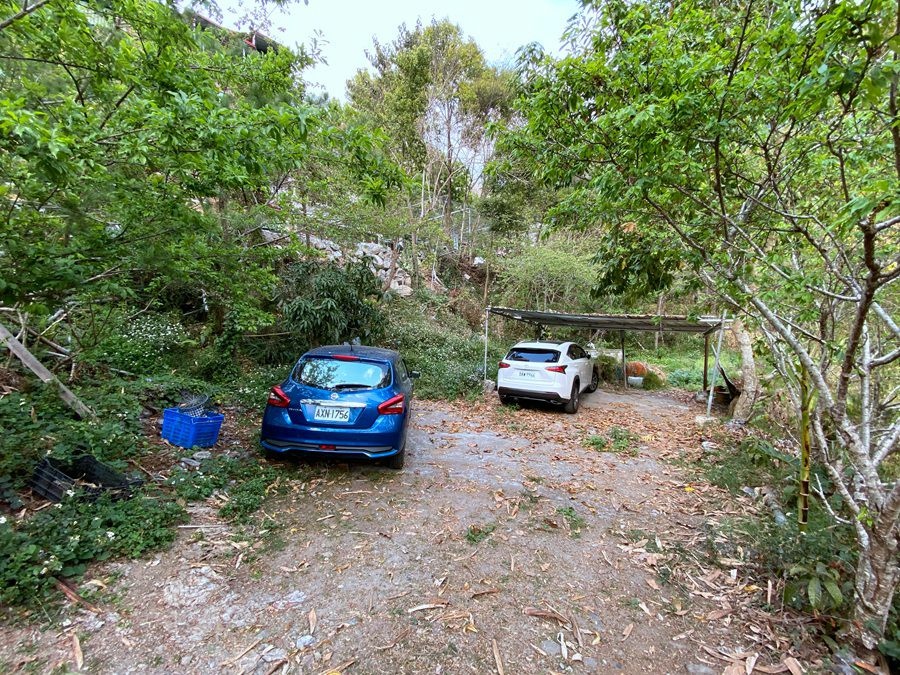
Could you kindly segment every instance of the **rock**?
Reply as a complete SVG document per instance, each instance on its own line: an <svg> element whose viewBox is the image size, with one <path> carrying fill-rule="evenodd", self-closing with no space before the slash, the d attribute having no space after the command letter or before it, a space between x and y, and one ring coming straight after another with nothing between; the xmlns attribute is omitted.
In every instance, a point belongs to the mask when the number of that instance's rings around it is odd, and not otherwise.
<svg viewBox="0 0 900 675"><path fill-rule="evenodd" d="M182 574L163 588L163 601L171 607L181 608L203 604L208 598L220 586L213 580L218 576L210 567L204 567L200 569L194 569Z"/></svg>
<svg viewBox="0 0 900 675"><path fill-rule="evenodd" d="M306 634L296 639L295 644L296 649L301 650L305 649L312 646L315 642L315 638L311 634Z"/></svg>
<svg viewBox="0 0 900 675"><path fill-rule="evenodd" d="M713 452L719 449L719 445L713 442L709 441L702 441L701 444L701 448L706 452Z"/></svg>
<svg viewBox="0 0 900 675"><path fill-rule="evenodd" d="M703 415L699 415L695 417L695 424L700 427L711 426L718 424L718 419L714 417Z"/></svg>
<svg viewBox="0 0 900 675"><path fill-rule="evenodd" d="M192 660L192 656L189 654L185 654L187 655L182 656L180 660L180 665L185 666L189 665Z"/></svg>
<svg viewBox="0 0 900 675"><path fill-rule="evenodd" d="M278 610L282 610L302 605L307 599L306 593L300 590L294 590L281 599L273 603L273 607Z"/></svg>
<svg viewBox="0 0 900 675"><path fill-rule="evenodd" d="M302 672L308 672L315 668L315 663L316 659L312 653L308 653L302 658L300 662Z"/></svg>
<svg viewBox="0 0 900 675"><path fill-rule="evenodd" d="M199 468L200 462L194 459L186 457L179 458L179 463L185 468L195 468L193 469Z"/></svg>
<svg viewBox="0 0 900 675"><path fill-rule="evenodd" d="M707 666L702 664L688 664L686 667L688 673L692 675L718 675L718 672Z"/></svg>
<svg viewBox="0 0 900 675"><path fill-rule="evenodd" d="M549 655L554 656L561 654L561 649L559 644L555 641L547 639L543 641L540 645L540 649Z"/></svg>
<svg viewBox="0 0 900 675"><path fill-rule="evenodd" d="M193 454L193 459L200 461L207 460L212 458L212 452L208 451L199 451Z"/></svg>
<svg viewBox="0 0 900 675"><path fill-rule="evenodd" d="M495 389L495 382L489 379L485 379L483 382L483 393L486 395L491 394Z"/></svg>
<svg viewBox="0 0 900 675"><path fill-rule="evenodd" d="M414 292L413 288L408 285L401 285L393 288L392 289L393 292L401 297L407 297L411 296Z"/></svg>
<svg viewBox="0 0 900 675"><path fill-rule="evenodd" d="M285 660L287 657L287 650L280 648L273 648L262 655L263 660L268 663L272 663Z"/></svg>

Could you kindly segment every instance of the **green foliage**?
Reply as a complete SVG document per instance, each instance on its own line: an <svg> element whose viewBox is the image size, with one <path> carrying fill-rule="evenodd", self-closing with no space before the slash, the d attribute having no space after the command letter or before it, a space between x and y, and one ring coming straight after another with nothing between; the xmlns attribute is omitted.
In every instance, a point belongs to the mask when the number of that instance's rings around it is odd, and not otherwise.
<svg viewBox="0 0 900 675"><path fill-rule="evenodd" d="M636 444L639 440L638 436L629 430L625 428L617 426L612 426L604 435L591 435L586 439L585 444L589 447L600 452L611 452L627 456L636 456L637 452Z"/></svg>
<svg viewBox="0 0 900 675"><path fill-rule="evenodd" d="M788 581L785 586L784 595L785 601L793 606L808 607L816 611L833 611L841 608L845 601L844 593L841 588L841 576L838 568L830 567L822 562L817 562L813 565L807 564L798 564L793 566L787 571ZM848 582L847 587L852 592L852 587Z"/></svg>
<svg viewBox="0 0 900 675"><path fill-rule="evenodd" d="M0 519L0 602L11 604L41 604L53 589L55 577L77 577L84 573L86 563L118 557L137 557L170 544L175 538L174 524L184 521L185 513L175 502L158 495L142 492L127 500L113 501L106 495L93 502L72 498L42 511L21 522L14 522L5 516Z"/></svg>
<svg viewBox="0 0 900 675"><path fill-rule="evenodd" d="M652 371L648 371L643 377L642 388L648 390L658 390L664 388L666 383L663 380L658 374Z"/></svg>
<svg viewBox="0 0 900 675"><path fill-rule="evenodd" d="M585 442L587 446L599 452L604 452L609 444L609 440L605 436L599 435L590 435Z"/></svg>
<svg viewBox="0 0 900 675"><path fill-rule="evenodd" d="M690 389L697 389L703 386L703 375L702 368L699 370L692 368L680 368L673 371L667 375L667 379L670 385L674 387Z"/></svg>
<svg viewBox="0 0 900 675"><path fill-rule="evenodd" d="M105 364L122 370L144 374L152 374L166 367L174 356L184 356L184 348L194 343L181 323L163 315L143 314L132 319L113 322L105 329L106 335L99 344L85 354L85 361Z"/></svg>
<svg viewBox="0 0 900 675"><path fill-rule="evenodd" d="M572 538L578 538L581 536L581 532L586 526L586 522L583 517L579 515L573 507L568 506L566 507L558 507L557 511L565 520Z"/></svg>
<svg viewBox="0 0 900 675"><path fill-rule="evenodd" d="M364 263L353 263L342 267L332 264L321 266L314 263L297 263L284 271L278 297L279 306L283 314L284 327L295 334L295 343L308 345L336 344L356 338L365 344L377 341L383 329L383 319L377 303L381 295L380 282Z"/></svg>
<svg viewBox="0 0 900 675"><path fill-rule="evenodd" d="M605 355L599 355L595 360L595 364L598 371L599 378L602 382L613 383L621 380L619 361L612 357Z"/></svg>
<svg viewBox="0 0 900 675"><path fill-rule="evenodd" d="M174 490L177 496L186 501L205 500L217 492L227 500L219 513L227 519L245 523L260 508L271 485L285 471L254 458L237 458L217 455L208 460L204 460L199 468L195 470L179 468L168 478L168 483Z"/></svg>
<svg viewBox="0 0 900 675"><path fill-rule="evenodd" d="M544 310L551 309L573 311L590 311L593 306L589 290L594 285L595 273L591 263L592 251L595 243L588 238L553 236L539 245L528 245L516 254L508 256L498 261L497 277L502 290L500 301L505 306Z"/></svg>
<svg viewBox="0 0 900 675"><path fill-rule="evenodd" d="M420 294L419 298L424 304L418 307L405 303L397 303L390 307L388 336L386 345L402 354L409 368L420 372L421 376L415 383L416 396L437 399L451 399L480 394L483 378L483 341L473 334L467 324L459 317L450 312L446 300L437 297ZM489 364L496 364L502 355L500 347L492 346L489 356Z"/></svg>
<svg viewBox="0 0 900 675"><path fill-rule="evenodd" d="M777 451L767 440L751 436L744 439L734 448L728 447L705 466L705 473L710 482L738 494L743 487L782 486L794 476L798 463L798 459Z"/></svg>
<svg viewBox="0 0 900 675"><path fill-rule="evenodd" d="M473 525L467 528L465 539L471 544L475 545L480 543L489 537L497 527L495 523L491 523L484 525Z"/></svg>

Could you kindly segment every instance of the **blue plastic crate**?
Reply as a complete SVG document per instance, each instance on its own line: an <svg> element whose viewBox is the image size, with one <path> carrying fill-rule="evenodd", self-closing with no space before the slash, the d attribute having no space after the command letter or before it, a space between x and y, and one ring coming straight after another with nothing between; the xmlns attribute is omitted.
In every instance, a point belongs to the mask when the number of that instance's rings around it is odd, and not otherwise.
<svg viewBox="0 0 900 675"><path fill-rule="evenodd" d="M170 408L163 411L162 438L177 446L185 448L213 446L217 441L219 432L225 415L208 412L201 416L192 416L185 413L176 408Z"/></svg>

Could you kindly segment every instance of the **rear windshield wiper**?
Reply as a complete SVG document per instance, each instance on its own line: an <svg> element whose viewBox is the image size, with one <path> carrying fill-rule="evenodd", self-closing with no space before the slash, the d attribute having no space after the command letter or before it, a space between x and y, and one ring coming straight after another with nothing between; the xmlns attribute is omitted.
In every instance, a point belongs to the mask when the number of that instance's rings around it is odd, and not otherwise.
<svg viewBox="0 0 900 675"><path fill-rule="evenodd" d="M337 390L341 389L360 388L370 388L370 385L366 384L352 383L342 383L334 386L333 389Z"/></svg>

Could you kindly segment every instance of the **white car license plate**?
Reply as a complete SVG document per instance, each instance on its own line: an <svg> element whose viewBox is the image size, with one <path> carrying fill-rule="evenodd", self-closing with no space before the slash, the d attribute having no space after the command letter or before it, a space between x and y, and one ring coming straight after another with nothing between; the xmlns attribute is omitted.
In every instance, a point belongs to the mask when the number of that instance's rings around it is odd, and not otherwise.
<svg viewBox="0 0 900 675"><path fill-rule="evenodd" d="M518 373L519 377L529 379L535 379L536 375L533 371L525 370L519 370Z"/></svg>
<svg viewBox="0 0 900 675"><path fill-rule="evenodd" d="M336 407L316 406L313 417L316 421L339 422L349 422L350 414L350 409L343 407Z"/></svg>

